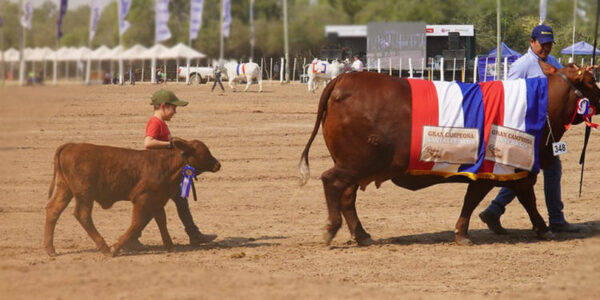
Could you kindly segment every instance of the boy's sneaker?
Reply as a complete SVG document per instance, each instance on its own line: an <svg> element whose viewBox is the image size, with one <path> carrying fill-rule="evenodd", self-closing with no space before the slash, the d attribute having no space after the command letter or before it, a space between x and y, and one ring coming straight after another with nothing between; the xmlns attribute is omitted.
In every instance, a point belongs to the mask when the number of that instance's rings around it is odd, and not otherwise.
<svg viewBox="0 0 600 300"><path fill-rule="evenodd" d="M495 233L500 235L505 234L507 234L507 230L503 228L500 222L500 217L496 215L492 212L486 209L479 214L480 219L486 224L489 229Z"/></svg>
<svg viewBox="0 0 600 300"><path fill-rule="evenodd" d="M196 234L189 235L190 243L192 246L196 246L213 241L218 236L215 234L203 234L199 232Z"/></svg>
<svg viewBox="0 0 600 300"><path fill-rule="evenodd" d="M569 233L582 233L586 231L587 227L583 225L573 224L566 222L565 223L559 224L550 224L550 230L554 233L564 233L562 232Z"/></svg>

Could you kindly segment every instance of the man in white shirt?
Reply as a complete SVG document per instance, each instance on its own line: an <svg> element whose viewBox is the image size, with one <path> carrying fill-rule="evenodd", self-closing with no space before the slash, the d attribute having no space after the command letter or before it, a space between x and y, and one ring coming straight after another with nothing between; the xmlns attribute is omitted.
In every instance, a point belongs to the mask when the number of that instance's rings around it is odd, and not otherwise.
<svg viewBox="0 0 600 300"><path fill-rule="evenodd" d="M352 71L358 72L362 72L364 66L362 61L360 60L358 55L354 55L353 58L354 60L351 66Z"/></svg>

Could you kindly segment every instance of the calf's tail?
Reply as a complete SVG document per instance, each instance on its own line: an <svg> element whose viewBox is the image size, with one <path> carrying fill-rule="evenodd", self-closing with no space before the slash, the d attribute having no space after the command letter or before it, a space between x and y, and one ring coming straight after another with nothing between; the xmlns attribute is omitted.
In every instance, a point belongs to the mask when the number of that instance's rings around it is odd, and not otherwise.
<svg viewBox="0 0 600 300"><path fill-rule="evenodd" d="M68 144L64 144L60 146L59 146L56 151L54 157L54 171L52 181L50 186L49 189L48 197L50 198L52 196L55 186L57 180L57 176L61 176L62 171L60 168L60 155L62 151Z"/></svg>
<svg viewBox="0 0 600 300"><path fill-rule="evenodd" d="M337 82L341 76L338 76L330 82L324 89L321 95L319 103L316 121L313 130L309 139L302 153L300 163L299 161L300 177L300 187L306 184L310 176L310 171L309 166L308 155L310 147L319 129L319 126L322 121L324 121L328 100Z"/></svg>

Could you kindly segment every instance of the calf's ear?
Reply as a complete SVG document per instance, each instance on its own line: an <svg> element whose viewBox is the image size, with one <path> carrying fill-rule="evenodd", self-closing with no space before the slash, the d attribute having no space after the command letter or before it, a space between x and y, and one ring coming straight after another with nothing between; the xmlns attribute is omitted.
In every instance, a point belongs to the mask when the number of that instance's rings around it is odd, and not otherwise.
<svg viewBox="0 0 600 300"><path fill-rule="evenodd" d="M556 67L555 67L552 65L541 60L539 60L539 64L543 72L546 76L556 73L557 71Z"/></svg>
<svg viewBox="0 0 600 300"><path fill-rule="evenodd" d="M194 149L190 144L189 142L183 139L177 137L173 137L172 139L174 147L183 151L183 154L187 155L191 155L194 153Z"/></svg>

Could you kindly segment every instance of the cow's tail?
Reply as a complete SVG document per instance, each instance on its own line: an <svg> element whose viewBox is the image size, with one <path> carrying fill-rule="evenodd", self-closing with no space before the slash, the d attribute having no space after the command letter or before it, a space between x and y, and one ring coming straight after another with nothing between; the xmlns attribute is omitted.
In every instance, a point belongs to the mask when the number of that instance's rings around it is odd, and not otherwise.
<svg viewBox="0 0 600 300"><path fill-rule="evenodd" d="M68 144L64 144L58 147L56 151L54 157L54 171L52 181L50 186L49 189L48 197L51 198L54 191L57 181L57 177L62 175L62 171L60 167L60 155L62 151Z"/></svg>
<svg viewBox="0 0 600 300"><path fill-rule="evenodd" d="M324 119L327 107L328 100L334 88L336 83L342 75L338 77L329 82L329 83L324 89L321 95L319 103L316 121L313 130L309 139L302 153L301 158L299 165L300 175L300 187L306 184L310 176L310 171L309 166L308 155L310 147L319 129L320 124Z"/></svg>

